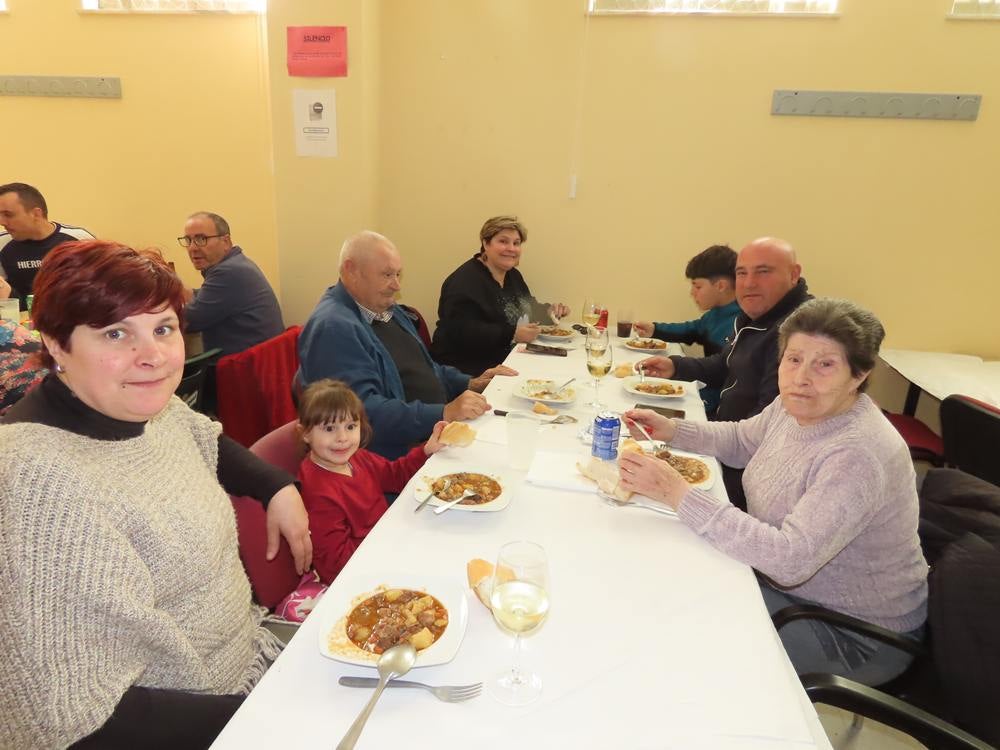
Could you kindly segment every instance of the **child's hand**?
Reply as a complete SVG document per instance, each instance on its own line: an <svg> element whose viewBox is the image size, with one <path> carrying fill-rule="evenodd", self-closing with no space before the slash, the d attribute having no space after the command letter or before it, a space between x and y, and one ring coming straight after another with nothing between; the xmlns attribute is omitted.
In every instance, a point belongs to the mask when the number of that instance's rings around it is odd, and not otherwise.
<svg viewBox="0 0 1000 750"><path fill-rule="evenodd" d="M431 435L424 445L425 455L430 456L447 446L440 441L442 431L448 423L447 421L440 421L435 424Z"/></svg>

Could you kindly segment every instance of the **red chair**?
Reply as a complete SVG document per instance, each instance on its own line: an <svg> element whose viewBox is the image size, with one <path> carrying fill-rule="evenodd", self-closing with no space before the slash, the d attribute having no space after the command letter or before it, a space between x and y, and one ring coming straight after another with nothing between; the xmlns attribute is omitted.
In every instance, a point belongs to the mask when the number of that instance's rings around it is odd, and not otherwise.
<svg viewBox="0 0 1000 750"><path fill-rule="evenodd" d="M297 342L302 327L294 325L278 336L242 352L221 358L216 369L217 401L217 414L225 433L247 447L268 433L296 418L296 409L291 396L292 381L299 365Z"/></svg>
<svg viewBox="0 0 1000 750"><path fill-rule="evenodd" d="M944 462L995 485L1000 485L1000 409L990 404L962 395L949 395L942 401L940 409Z"/></svg>
<svg viewBox="0 0 1000 750"><path fill-rule="evenodd" d="M262 505L255 499L246 497L231 497L236 515L239 549L240 556L253 590L255 600L261 605L271 610L297 588L301 578L296 571L290 549L286 541L282 538L277 556L271 561L266 561L266 513ZM296 422L292 421L264 436L250 447L251 451L264 460L296 476L302 455L295 430Z"/></svg>
<svg viewBox="0 0 1000 750"><path fill-rule="evenodd" d="M926 461L937 467L944 466L944 446L941 437L932 431L925 423L913 416L905 414L892 413L883 411L886 417L902 436L908 446L912 459Z"/></svg>

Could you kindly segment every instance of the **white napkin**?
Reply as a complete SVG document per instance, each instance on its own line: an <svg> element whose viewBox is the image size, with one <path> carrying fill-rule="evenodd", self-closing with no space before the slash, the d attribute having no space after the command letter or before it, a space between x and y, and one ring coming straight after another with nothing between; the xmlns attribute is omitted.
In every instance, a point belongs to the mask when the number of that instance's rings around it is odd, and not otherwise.
<svg viewBox="0 0 1000 750"><path fill-rule="evenodd" d="M589 451L565 452L540 451L536 453L531 467L526 477L528 483L538 486L593 494L596 490L595 484L583 476L577 468L577 463L584 463L589 460Z"/></svg>

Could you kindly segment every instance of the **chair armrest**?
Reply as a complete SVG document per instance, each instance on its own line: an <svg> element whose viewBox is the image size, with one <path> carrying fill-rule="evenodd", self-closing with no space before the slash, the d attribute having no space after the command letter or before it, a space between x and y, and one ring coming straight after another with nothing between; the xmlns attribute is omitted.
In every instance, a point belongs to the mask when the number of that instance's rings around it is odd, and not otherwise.
<svg viewBox="0 0 1000 750"><path fill-rule="evenodd" d="M875 639L916 656L922 656L927 652L923 644L901 634L845 614L833 611L817 605L799 604L783 608L772 615L772 621L777 631L790 622L800 619L814 619L838 626Z"/></svg>
<svg viewBox="0 0 1000 750"><path fill-rule="evenodd" d="M906 733L934 750L996 750L995 748L961 729L935 716L873 688L836 675L811 673L800 676L801 681L811 702L826 704L868 717Z"/></svg>

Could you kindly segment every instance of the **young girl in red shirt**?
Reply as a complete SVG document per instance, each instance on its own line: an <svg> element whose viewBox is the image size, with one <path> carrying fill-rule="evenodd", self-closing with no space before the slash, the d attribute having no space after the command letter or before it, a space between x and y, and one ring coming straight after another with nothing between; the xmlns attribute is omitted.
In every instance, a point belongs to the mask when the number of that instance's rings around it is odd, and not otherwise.
<svg viewBox="0 0 1000 750"><path fill-rule="evenodd" d="M384 492L400 492L429 456L441 449L440 435L447 422L438 422L426 443L415 447L398 459L391 461L364 449L373 434L362 403L346 383L325 378L312 384L302 394L299 406L299 430L308 451L300 466L298 478L301 483L301 494L308 514L313 546L313 565L323 583L330 583L344 566L365 537L388 508Z"/></svg>

